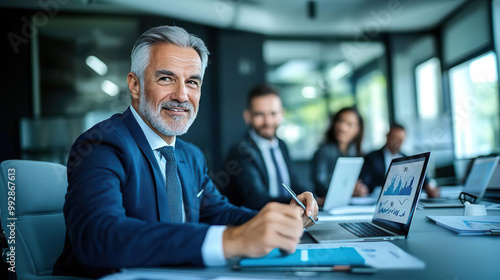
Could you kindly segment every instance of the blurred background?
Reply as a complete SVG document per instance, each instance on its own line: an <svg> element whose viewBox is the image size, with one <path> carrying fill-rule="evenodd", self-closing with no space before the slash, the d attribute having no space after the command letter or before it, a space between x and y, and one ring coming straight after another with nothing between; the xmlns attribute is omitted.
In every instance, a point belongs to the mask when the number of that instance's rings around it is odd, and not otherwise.
<svg viewBox="0 0 500 280"><path fill-rule="evenodd" d="M498 61L497 55L500 39L500 0L186 0L181 1L127 0L32 0L24 1L4 0L0 3L2 50L2 101L0 105L0 160L21 158L65 163L71 145L80 134L96 123L126 109L131 102L125 78L130 68L130 51L141 32L158 25L178 25L203 38L211 52L202 90L199 117L183 139L199 146L205 154L210 170L216 173L224 169L224 162L230 147L238 142L247 130L242 117L248 91L257 84L269 81L280 89L285 109L285 119L278 133L288 146L302 178L309 180L309 162L323 137L330 115L345 106L357 106L365 120L364 153L381 148L390 122L398 122L407 128L407 138L402 151L408 154L424 151L433 152L429 174L442 184L462 179L469 160L477 156L498 152L500 148Z"/></svg>

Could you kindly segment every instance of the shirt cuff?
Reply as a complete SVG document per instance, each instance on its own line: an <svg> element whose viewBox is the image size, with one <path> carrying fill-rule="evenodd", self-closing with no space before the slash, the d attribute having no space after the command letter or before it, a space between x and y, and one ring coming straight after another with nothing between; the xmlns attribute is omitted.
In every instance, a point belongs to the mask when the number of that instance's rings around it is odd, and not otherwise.
<svg viewBox="0 0 500 280"><path fill-rule="evenodd" d="M201 250L202 254L203 261L206 266L223 266L227 264L223 249L223 233L227 226L211 226L208 230L204 239Z"/></svg>

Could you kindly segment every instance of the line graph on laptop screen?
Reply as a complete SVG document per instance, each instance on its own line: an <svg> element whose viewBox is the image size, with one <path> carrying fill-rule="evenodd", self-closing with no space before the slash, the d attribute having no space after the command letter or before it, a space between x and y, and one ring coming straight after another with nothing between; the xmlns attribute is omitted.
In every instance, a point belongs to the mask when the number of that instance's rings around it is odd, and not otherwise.
<svg viewBox="0 0 500 280"><path fill-rule="evenodd" d="M376 206L374 219L383 219L405 224L407 223L410 216L411 208L417 191L425 160L424 158L420 159L417 159L395 163L391 167L388 172L387 178L383 188L381 196Z"/></svg>

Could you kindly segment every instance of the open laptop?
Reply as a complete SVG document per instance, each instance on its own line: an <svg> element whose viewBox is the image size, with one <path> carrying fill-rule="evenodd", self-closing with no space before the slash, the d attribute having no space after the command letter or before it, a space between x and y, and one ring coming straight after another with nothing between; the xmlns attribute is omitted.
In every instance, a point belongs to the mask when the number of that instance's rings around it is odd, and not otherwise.
<svg viewBox="0 0 500 280"><path fill-rule="evenodd" d="M313 240L319 243L328 242L375 240L388 240L403 239L407 237L410 227L417 205L420 193L425 177L430 156L429 152L406 157L393 159L386 175L381 193L377 202L374 214L371 222L354 222L344 223L332 221L320 223L316 226L310 228L306 232Z"/></svg>
<svg viewBox="0 0 500 280"><path fill-rule="evenodd" d="M462 191L473 196L477 197L476 202L480 201L482 199L490 181L498 165L499 157L487 157L485 158L478 158L474 160L472 167ZM419 204L425 208L450 208L463 207L462 202L456 197L454 198L446 198L426 199L422 199Z"/></svg>
<svg viewBox="0 0 500 280"><path fill-rule="evenodd" d="M483 198L485 198L491 201L498 202L500 201L500 159L498 164L489 182L485 193Z"/></svg>
<svg viewBox="0 0 500 280"><path fill-rule="evenodd" d="M487 189L498 190L500 190L500 164L497 164L497 166L488 184L488 185Z"/></svg>
<svg viewBox="0 0 500 280"><path fill-rule="evenodd" d="M351 198L363 164L364 160L362 157L339 157L337 160L324 203L323 210L325 211L329 211L333 209L349 205Z"/></svg>

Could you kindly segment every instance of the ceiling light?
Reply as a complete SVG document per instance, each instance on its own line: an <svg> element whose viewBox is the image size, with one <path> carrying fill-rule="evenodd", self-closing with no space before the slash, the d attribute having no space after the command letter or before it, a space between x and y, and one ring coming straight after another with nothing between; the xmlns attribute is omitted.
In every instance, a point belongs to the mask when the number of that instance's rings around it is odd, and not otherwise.
<svg viewBox="0 0 500 280"><path fill-rule="evenodd" d="M305 98L312 99L317 97L316 94L316 90L314 87L310 86L307 86L302 88L302 96Z"/></svg>
<svg viewBox="0 0 500 280"><path fill-rule="evenodd" d="M93 55L86 57L86 64L93 70L97 73L102 76L106 74L108 72L108 68L106 64L101 60L95 56L91 56Z"/></svg>
<svg viewBox="0 0 500 280"><path fill-rule="evenodd" d="M119 94L119 87L114 83L108 80L104 80L101 84L101 89L107 94L113 97Z"/></svg>
<svg viewBox="0 0 500 280"><path fill-rule="evenodd" d="M329 71L329 75L331 79L335 80L339 80L343 78L349 74L353 71L352 67L347 62L343 61L335 66Z"/></svg>

